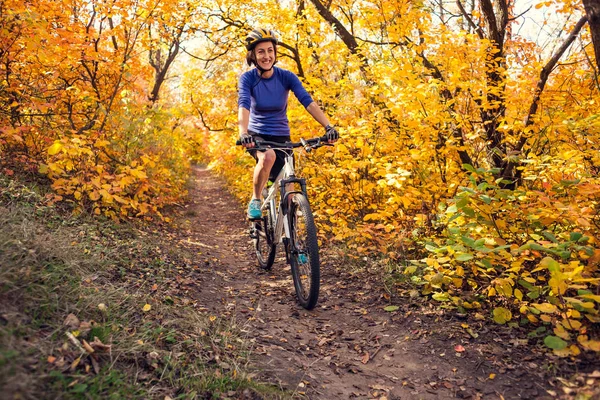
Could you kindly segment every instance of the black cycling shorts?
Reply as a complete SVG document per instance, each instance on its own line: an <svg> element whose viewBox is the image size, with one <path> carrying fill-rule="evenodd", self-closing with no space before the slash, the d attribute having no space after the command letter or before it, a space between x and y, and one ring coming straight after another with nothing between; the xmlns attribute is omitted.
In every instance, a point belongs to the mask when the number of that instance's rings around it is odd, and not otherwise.
<svg viewBox="0 0 600 400"><path fill-rule="evenodd" d="M284 151L275 150L276 159L274 164L270 172L269 177L270 181L274 182L285 163L285 155ZM254 137L258 137L264 140L279 143L284 143L292 140L289 136L282 136L266 135L260 134L253 132L249 132L250 135ZM248 153L250 153L257 162L258 160L255 153L259 150L253 149L247 149Z"/></svg>

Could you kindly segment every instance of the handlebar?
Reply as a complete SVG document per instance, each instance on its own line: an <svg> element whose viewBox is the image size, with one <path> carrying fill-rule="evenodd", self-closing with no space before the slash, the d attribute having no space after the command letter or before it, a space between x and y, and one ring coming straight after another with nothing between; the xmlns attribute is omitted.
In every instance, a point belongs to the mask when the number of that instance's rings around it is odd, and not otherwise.
<svg viewBox="0 0 600 400"><path fill-rule="evenodd" d="M249 148L255 150L280 149L292 149L302 147L304 147L307 152L309 152L314 149L324 146L332 146L334 145L329 143L326 135L320 137L308 139L300 139L300 142L287 142L283 143L268 141L263 139L259 137L254 137L255 147ZM239 139L236 141L236 145L243 145Z"/></svg>

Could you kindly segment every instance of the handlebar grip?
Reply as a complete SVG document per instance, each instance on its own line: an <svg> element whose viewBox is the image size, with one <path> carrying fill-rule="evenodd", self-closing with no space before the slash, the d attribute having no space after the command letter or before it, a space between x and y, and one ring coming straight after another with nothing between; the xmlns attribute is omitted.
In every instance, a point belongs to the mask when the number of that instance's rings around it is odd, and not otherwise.
<svg viewBox="0 0 600 400"><path fill-rule="evenodd" d="M241 140L238 139L235 144L237 145L235 146L240 146L242 144Z"/></svg>

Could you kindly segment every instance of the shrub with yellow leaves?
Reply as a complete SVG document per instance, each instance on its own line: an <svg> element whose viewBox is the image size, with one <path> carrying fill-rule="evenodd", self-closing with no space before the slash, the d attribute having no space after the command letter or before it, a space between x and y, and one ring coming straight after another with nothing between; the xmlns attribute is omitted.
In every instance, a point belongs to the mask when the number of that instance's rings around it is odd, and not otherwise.
<svg viewBox="0 0 600 400"><path fill-rule="evenodd" d="M429 254L422 265L422 292L452 303L462 311L481 308L482 303L493 305L492 318L498 323L538 326L536 332L545 334L545 344L560 355L576 355L582 350L600 351L600 341L589 337L590 329L600 321L600 296L596 293L600 282L598 275L600 256L597 233L598 214L596 210L600 194L600 181L592 177L574 181L562 180L546 183L543 190L510 190L502 188L502 183L486 171L472 169L469 186L461 187L453 200L441 208L437 223L444 227L444 235L430 241L426 246ZM410 274L417 272L416 268L404 271Z"/></svg>

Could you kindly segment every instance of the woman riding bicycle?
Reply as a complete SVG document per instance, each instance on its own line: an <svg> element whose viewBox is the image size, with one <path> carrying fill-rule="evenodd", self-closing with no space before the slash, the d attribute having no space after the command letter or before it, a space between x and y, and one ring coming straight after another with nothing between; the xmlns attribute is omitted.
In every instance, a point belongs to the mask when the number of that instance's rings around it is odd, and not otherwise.
<svg viewBox="0 0 600 400"><path fill-rule="evenodd" d="M339 135L335 128L331 126L327 117L305 89L297 76L293 72L273 66L277 61L277 38L273 31L264 29L255 29L246 37L246 60L249 66L256 66L241 75L239 80L238 121L240 140L256 161L253 177L253 194L248 206L247 215L249 219L261 219L261 196L263 188L271 176L272 181L284 165L284 155L272 150L261 151L253 150L255 136L273 142L284 143L290 140L290 130L287 114L287 104L290 89L313 118L325 128L328 142L333 142L338 139Z"/></svg>

